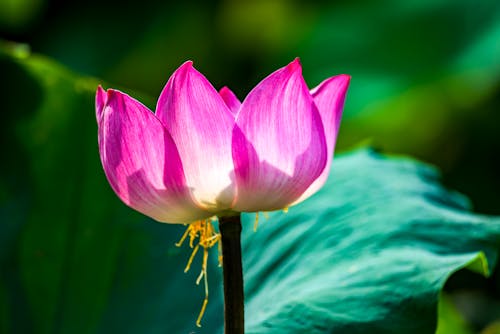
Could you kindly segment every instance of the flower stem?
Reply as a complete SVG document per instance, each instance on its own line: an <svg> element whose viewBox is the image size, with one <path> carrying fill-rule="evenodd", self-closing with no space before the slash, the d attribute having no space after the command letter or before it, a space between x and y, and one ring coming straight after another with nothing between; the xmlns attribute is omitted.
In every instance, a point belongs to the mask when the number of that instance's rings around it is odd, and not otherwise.
<svg viewBox="0 0 500 334"><path fill-rule="evenodd" d="M222 247L223 280L224 282L224 310L225 334L244 334L244 303L243 280L241 253L241 225L240 216L219 217L219 230L221 235Z"/></svg>

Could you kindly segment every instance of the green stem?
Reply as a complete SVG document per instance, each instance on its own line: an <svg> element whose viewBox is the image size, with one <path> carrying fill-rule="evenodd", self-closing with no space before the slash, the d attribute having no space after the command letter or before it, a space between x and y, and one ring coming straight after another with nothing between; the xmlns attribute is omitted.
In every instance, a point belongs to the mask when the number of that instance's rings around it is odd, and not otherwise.
<svg viewBox="0 0 500 334"><path fill-rule="evenodd" d="M219 228L221 236L222 246L223 279L224 283L224 310L225 334L244 334L244 303L243 280L241 248L241 226L240 215L237 216L221 217L219 220Z"/></svg>

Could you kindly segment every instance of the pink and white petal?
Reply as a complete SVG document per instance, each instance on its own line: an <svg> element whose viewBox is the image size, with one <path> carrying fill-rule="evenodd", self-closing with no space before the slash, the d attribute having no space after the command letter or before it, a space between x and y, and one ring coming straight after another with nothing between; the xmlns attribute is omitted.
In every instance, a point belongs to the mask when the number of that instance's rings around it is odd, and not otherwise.
<svg viewBox="0 0 500 334"><path fill-rule="evenodd" d="M106 101L98 127L99 151L106 176L113 189L123 202L136 210L161 222L178 223L187 223L210 216L211 214L199 208L194 202L186 185L181 161L174 143L171 137L162 124L149 109L134 99L125 94L115 90L108 90L106 94ZM98 89L98 95L103 93Z"/></svg>
<svg viewBox="0 0 500 334"><path fill-rule="evenodd" d="M102 116L103 109L106 102L107 96L107 94L100 84L99 85L96 92L95 102L96 108L96 116L97 122L99 122Z"/></svg>
<svg viewBox="0 0 500 334"><path fill-rule="evenodd" d="M233 207L237 211L269 211L287 207L297 199L321 173L326 163L326 143L321 118L302 76L302 70L298 58L287 66L273 73L257 85L244 100L236 120L237 124L233 133L233 155L237 187L237 197Z"/></svg>
<svg viewBox="0 0 500 334"><path fill-rule="evenodd" d="M231 135L234 124L234 117L222 98L205 77L192 67L192 62L186 62L176 70L167 83L161 94L157 104L156 115L162 122L171 135L178 149L183 166L187 184L198 204L208 210L214 212L229 209L234 198L235 186L232 177L234 168L231 153Z"/></svg>
<svg viewBox="0 0 500 334"><path fill-rule="evenodd" d="M348 75L342 74L327 79L311 90L314 101L320 113L324 126L329 153L333 155L333 151L342 115L344 104L351 77Z"/></svg>
<svg viewBox="0 0 500 334"><path fill-rule="evenodd" d="M226 104L233 114L233 115L237 115L238 112L240 108L241 104L240 100L237 97L228 87L224 86L224 87L220 89L219 93L222 98Z"/></svg>
<svg viewBox="0 0 500 334"><path fill-rule="evenodd" d="M320 113L325 131L325 136L327 144L328 156L325 168L321 174L311 185L306 191L294 204L296 204L306 199L318 191L325 183L328 178L334 153L335 145L342 115L345 99L350 80L350 75L338 75L325 80L316 87L310 91L312 95Z"/></svg>

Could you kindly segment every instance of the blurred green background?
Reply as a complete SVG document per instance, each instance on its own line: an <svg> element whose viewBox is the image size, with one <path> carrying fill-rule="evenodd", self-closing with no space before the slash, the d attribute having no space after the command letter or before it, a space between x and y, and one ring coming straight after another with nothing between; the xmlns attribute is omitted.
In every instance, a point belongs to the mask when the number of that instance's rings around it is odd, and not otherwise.
<svg viewBox="0 0 500 334"><path fill-rule="evenodd" d="M346 73L352 76L337 148L342 151L362 143L368 143L386 152L411 155L438 166L442 171L445 185L468 195L476 212L500 215L500 2L469 0L293 1L289 0L148 2L97 1L73 2L58 0L0 0L1 68L2 98L6 106L1 110L2 180L0 188L1 217L9 217L29 206L28 194L23 203L23 185L27 182L22 176L28 161L40 163L31 177L47 176L43 182L52 182L51 176L73 176L82 156L76 155L68 160L72 164L53 169L50 158L39 152L45 134L26 122L37 105L48 99L46 92L30 79L30 68L47 86L51 84L51 72L43 69L45 63L54 61L62 65L50 65L51 71L66 73L66 68L75 73L100 79L86 81L83 89L90 89L100 82L106 87L120 88L143 97L151 106L172 72L185 60L191 59L217 88L227 84L241 99L263 77L297 57L301 58L304 76L311 88L333 74ZM464 271L452 277L447 286L450 304L455 305L471 332L479 332L500 316L500 278L497 272L488 280ZM94 185L60 184L70 195L93 186L102 189L108 186L100 174ZM93 122L94 113L90 102L81 100L81 105L89 106L88 112L73 124L70 131L78 131L78 122ZM78 145L83 141L96 141L93 137L69 136L65 145ZM86 144L90 151L83 153L93 163L97 162L97 148ZM50 124L53 119L40 117L37 124ZM58 145L53 145L48 152L57 156ZM20 66L24 59L29 59L30 66ZM30 55L43 54L53 60ZM11 203L12 193L20 200ZM16 143L13 138L23 138L23 143ZM61 99L61 111L66 107Z"/></svg>

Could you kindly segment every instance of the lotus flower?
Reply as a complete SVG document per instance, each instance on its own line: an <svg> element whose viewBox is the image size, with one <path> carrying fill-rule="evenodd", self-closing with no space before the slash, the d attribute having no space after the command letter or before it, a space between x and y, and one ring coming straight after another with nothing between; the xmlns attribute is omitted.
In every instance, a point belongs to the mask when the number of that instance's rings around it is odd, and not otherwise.
<svg viewBox="0 0 500 334"><path fill-rule="evenodd" d="M180 66L171 77L161 93L154 113L141 103L126 94L114 89L104 90L99 86L96 95L99 151L106 176L113 189L123 202L134 209L161 222L176 223L188 223L216 215L221 216L247 212L269 211L286 208L307 198L320 189L328 177L346 93L350 79L349 75L338 75L327 79L310 91L303 78L301 65L298 59L276 71L260 82L242 102L226 87L217 92L207 79L189 61Z"/></svg>

